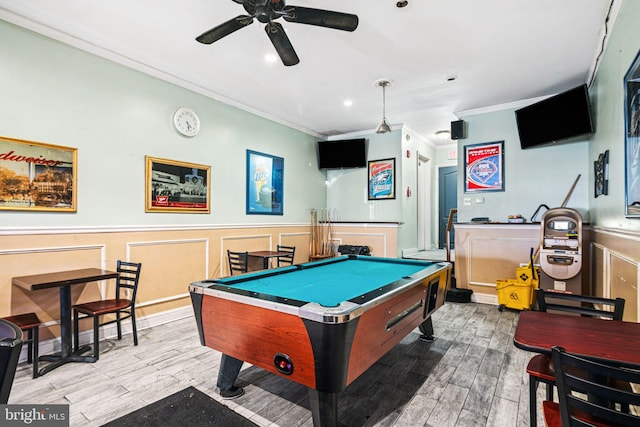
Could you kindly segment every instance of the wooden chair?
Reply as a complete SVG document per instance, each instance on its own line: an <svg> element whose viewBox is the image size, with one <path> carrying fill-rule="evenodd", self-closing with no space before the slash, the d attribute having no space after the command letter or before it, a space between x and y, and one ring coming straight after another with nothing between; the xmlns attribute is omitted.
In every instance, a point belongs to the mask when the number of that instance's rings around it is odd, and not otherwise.
<svg viewBox="0 0 640 427"><path fill-rule="evenodd" d="M74 348L76 352L79 348L79 320L90 317L93 318L93 356L96 360L99 359L99 327L115 323L117 324L117 334L118 340L122 340L122 331L121 324L122 320L131 319L133 334L134 345L138 346L137 330L135 314L135 304L141 269L141 263L133 263L118 260L117 265L117 272L120 274L116 280L115 299L111 299L94 301L75 305L73 306L74 322ZM100 317L107 314L116 314L116 319L100 323ZM121 290L124 294L124 288L129 291L128 297L121 297Z"/></svg>
<svg viewBox="0 0 640 427"><path fill-rule="evenodd" d="M536 301L539 311L546 311L550 310L594 317L601 317L616 320L622 320L625 300L621 298L611 299L546 291L542 289L536 289ZM553 401L553 389L556 379L551 355L539 354L530 359L526 369L530 379L529 393L530 403L530 426L537 427L536 409L537 407L536 396L538 382L546 383L546 400ZM605 309L610 307L612 311Z"/></svg>
<svg viewBox="0 0 640 427"><path fill-rule="evenodd" d="M248 269L248 252L234 252L227 249L229 267L230 275L234 275L234 272L237 272L241 274L247 273Z"/></svg>
<svg viewBox="0 0 640 427"><path fill-rule="evenodd" d="M561 347L555 346L552 351L553 362L556 369L556 377L559 404L545 400L543 404L543 410L545 421L549 427L592 426L640 426L640 416L618 410L631 405L640 406L640 395L631 388L625 389L619 389L611 385L623 382L628 384L632 383L640 390L640 371L618 367L585 359L567 352Z"/></svg>
<svg viewBox="0 0 640 427"><path fill-rule="evenodd" d="M22 341L27 344L27 363L32 363L32 378L36 378L40 375L38 374L39 344L39 328L42 323L41 321L35 313L25 313L3 318L21 328L22 333L27 332L27 339Z"/></svg>
<svg viewBox="0 0 640 427"><path fill-rule="evenodd" d="M287 252L287 255L281 256L278 257L278 267L286 265L293 265L294 262L295 248L294 246L277 245L277 252Z"/></svg>
<svg viewBox="0 0 640 427"><path fill-rule="evenodd" d="M7 404L9 396L13 383L17 367L22 346L22 331L18 326L4 319L0 319L0 404Z"/></svg>

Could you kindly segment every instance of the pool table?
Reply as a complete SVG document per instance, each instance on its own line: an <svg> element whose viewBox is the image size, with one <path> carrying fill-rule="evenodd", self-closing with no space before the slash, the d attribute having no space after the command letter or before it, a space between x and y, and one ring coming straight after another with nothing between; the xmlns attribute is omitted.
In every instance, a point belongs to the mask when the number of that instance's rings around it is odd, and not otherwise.
<svg viewBox="0 0 640 427"><path fill-rule="evenodd" d="M418 326L425 334L433 333L430 315L443 304L451 272L451 264L355 255L350 255L238 276L194 282L189 286L201 343L222 353L292 380L308 387L314 426L335 426L337 422L337 397L340 392Z"/></svg>

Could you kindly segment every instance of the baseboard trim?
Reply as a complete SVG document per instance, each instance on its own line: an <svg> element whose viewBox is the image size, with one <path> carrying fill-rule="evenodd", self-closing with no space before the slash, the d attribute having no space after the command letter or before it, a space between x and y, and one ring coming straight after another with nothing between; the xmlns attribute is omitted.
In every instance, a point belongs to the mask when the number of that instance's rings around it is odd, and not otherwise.
<svg viewBox="0 0 640 427"><path fill-rule="evenodd" d="M416 248L409 248L407 249L403 249L402 252L402 257L404 258L411 255L418 253L418 249Z"/></svg>
<svg viewBox="0 0 640 427"><path fill-rule="evenodd" d="M498 300L497 295L485 294L478 293L474 292L471 297L472 302L479 303L483 304L498 305Z"/></svg>

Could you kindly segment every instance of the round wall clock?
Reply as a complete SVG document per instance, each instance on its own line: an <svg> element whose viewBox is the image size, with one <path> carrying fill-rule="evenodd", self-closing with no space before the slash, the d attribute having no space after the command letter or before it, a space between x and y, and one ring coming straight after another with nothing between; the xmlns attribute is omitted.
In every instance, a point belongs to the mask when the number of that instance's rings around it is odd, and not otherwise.
<svg viewBox="0 0 640 427"><path fill-rule="evenodd" d="M198 117L195 112L191 109L186 107L182 107L177 109L174 115L173 120L176 130L180 133L185 136L191 137L197 135L200 129L200 121Z"/></svg>

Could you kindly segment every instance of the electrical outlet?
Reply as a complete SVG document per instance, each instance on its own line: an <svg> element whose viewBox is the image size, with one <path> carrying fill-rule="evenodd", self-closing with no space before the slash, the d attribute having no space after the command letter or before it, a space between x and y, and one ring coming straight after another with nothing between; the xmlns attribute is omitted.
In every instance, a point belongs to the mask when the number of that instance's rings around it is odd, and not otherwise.
<svg viewBox="0 0 640 427"><path fill-rule="evenodd" d="M469 197L465 197L464 199L463 197L463 202L464 206L471 206L471 198Z"/></svg>

